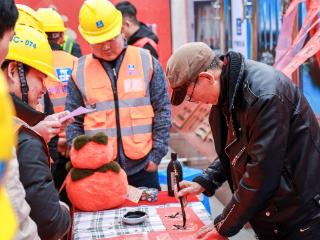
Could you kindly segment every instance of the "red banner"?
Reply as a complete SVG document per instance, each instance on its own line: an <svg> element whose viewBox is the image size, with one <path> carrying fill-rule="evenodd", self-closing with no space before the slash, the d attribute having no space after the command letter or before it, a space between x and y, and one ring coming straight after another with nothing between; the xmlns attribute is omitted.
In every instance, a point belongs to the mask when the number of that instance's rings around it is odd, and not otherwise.
<svg viewBox="0 0 320 240"><path fill-rule="evenodd" d="M314 32L317 28L320 21L318 16L320 9L320 0L307 0L307 15L305 18L301 28L299 32L290 46L287 46L287 51L284 46L291 41L291 37L293 26L292 22L293 22L296 16L299 3L302 1L296 0L290 3L290 5L284 17L282 28L281 32L279 36L279 42L277 47L276 56L276 62L274 65L274 67L283 72L289 77L291 77L292 73L298 69L305 61L317 53L318 60L320 63L320 31ZM305 40L309 33L311 34L311 38L308 42L303 48Z"/></svg>
<svg viewBox="0 0 320 240"><path fill-rule="evenodd" d="M278 63L283 57L292 43L292 37L294 22L297 15L298 7L299 3L303 1L304 0L295 0L293 1L292 1L283 17L283 21L281 30L278 39L278 45L277 43L276 52L275 65L276 67Z"/></svg>
<svg viewBox="0 0 320 240"><path fill-rule="evenodd" d="M276 62L273 66L279 70L284 69L292 60L296 54L300 51L310 30L314 28L314 26L318 24L319 20L318 18L316 22L313 21L319 12L320 8L320 4L312 4L309 10L301 28L298 34L295 38L291 46L289 45L285 50L284 42L288 43L293 37L288 33L292 34L292 30L293 26L292 22L295 20L290 18L294 16L291 13L297 11L298 3L299 5L299 0L298 1L292 2L287 11L288 13L289 9L292 12L288 15L286 14L284 18L282 30L279 36L279 43L277 48L276 57ZM286 25L288 20L292 21L290 25ZM295 11L291 9L295 7Z"/></svg>
<svg viewBox="0 0 320 240"><path fill-rule="evenodd" d="M314 36L310 39L306 45L292 60L283 70L283 73L287 75L289 77L291 77L291 74L302 64L309 58L316 54L316 53L320 51L320 29L319 29Z"/></svg>
<svg viewBox="0 0 320 240"><path fill-rule="evenodd" d="M319 28L319 23L318 25L319 20L319 16L316 16L318 17L314 19L314 23L317 22L317 23L314 27L314 28L310 30L310 35L311 37L315 35L316 32ZM307 11L308 10L311 8L313 8L313 5L316 4L320 5L320 1L319 0L315 1L310 0L306 0ZM318 67L320 67L320 52L319 51L316 55L316 58L318 63Z"/></svg>

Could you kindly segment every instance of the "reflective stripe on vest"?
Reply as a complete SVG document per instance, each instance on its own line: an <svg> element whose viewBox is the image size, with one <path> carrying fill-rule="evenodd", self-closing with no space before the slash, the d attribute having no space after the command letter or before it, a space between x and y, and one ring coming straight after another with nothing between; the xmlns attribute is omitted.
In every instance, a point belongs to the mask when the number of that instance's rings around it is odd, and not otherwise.
<svg viewBox="0 0 320 240"><path fill-rule="evenodd" d="M61 51L53 51L54 59L54 67L56 75L60 81L59 83L50 80L50 78L46 78L45 83L51 101L52 101L55 113L64 111L66 99L67 91L67 85L71 77L73 65L77 58L68 53Z"/></svg>
<svg viewBox="0 0 320 240"><path fill-rule="evenodd" d="M71 54L74 42L73 39L72 39L67 36L65 36L64 39L64 43L62 49L67 52Z"/></svg>
<svg viewBox="0 0 320 240"><path fill-rule="evenodd" d="M149 86L152 75L152 58L148 51L130 45L127 49L119 70L117 82L117 89L122 143L125 155L129 158L136 160L145 157L150 151L152 147L152 123L154 115L153 109L150 100ZM98 132L105 132L108 136L108 142L113 145L113 160L117 155L117 137L116 112L112 87L109 77L100 62L91 55L80 57L73 73L73 77L82 95L85 104L88 107L96 108L95 112L85 115L84 120L84 126L85 134L92 135Z"/></svg>

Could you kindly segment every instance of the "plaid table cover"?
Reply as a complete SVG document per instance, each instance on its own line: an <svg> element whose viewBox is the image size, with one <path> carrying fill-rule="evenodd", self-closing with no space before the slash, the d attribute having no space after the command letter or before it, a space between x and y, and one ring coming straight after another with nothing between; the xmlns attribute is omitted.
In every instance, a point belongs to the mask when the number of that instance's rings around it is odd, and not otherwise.
<svg viewBox="0 0 320 240"><path fill-rule="evenodd" d="M160 218L157 213L156 208L175 207L179 207L179 203L172 203L168 204L153 206L124 207L119 209L92 212L76 212L74 215L72 234L72 239L77 240L86 240L106 238L114 237L123 235L141 233L155 231L162 231L166 230ZM123 223L121 219L124 214L129 211L135 211L140 210L147 213L148 217L143 224L135 225L127 225ZM188 204L197 215L202 222L206 225L212 222L208 213L201 202L192 202Z"/></svg>

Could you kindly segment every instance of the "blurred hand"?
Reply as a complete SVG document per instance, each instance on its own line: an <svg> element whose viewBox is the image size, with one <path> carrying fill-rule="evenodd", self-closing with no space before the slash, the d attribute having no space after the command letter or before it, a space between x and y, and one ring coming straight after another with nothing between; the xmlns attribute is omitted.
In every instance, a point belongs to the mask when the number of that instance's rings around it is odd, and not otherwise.
<svg viewBox="0 0 320 240"><path fill-rule="evenodd" d="M210 224L201 228L195 235L196 239L207 240L226 240L229 238L226 238L220 235L217 231L214 226L214 224Z"/></svg>
<svg viewBox="0 0 320 240"><path fill-rule="evenodd" d="M66 145L67 141L64 133L63 135L61 134L60 133L57 147L58 152L63 156L66 156L67 154L67 143Z"/></svg>
<svg viewBox="0 0 320 240"><path fill-rule="evenodd" d="M145 167L145 171L150 172L154 172L158 170L158 165L152 161L149 161Z"/></svg>
<svg viewBox="0 0 320 240"><path fill-rule="evenodd" d="M177 198L181 197L185 197L190 194L195 194L197 195L201 193L205 190L201 185L195 182L186 181L182 181L179 183L180 189L180 190L178 193L175 185L175 194Z"/></svg>
<svg viewBox="0 0 320 240"><path fill-rule="evenodd" d="M63 111L63 112L52 114L48 116L43 120L33 127L31 128L33 129L41 135L47 143L55 136L63 132L67 125L73 122L75 120L72 118L67 120L61 123L59 119L69 114L69 111ZM61 140L62 145L64 140Z"/></svg>
<svg viewBox="0 0 320 240"><path fill-rule="evenodd" d="M61 123L57 120L48 120L44 119L44 120L39 122L38 124L31 128L34 130L43 137L46 142L48 143L51 139L53 137L59 134L61 126Z"/></svg>
<svg viewBox="0 0 320 240"><path fill-rule="evenodd" d="M60 119L64 117L70 113L69 111L64 111L62 112L53 114L46 117L45 120L54 120L52 119L60 121ZM74 120L75 119L71 118L67 120L59 123L61 123L61 131L64 131L65 127L74 121Z"/></svg>

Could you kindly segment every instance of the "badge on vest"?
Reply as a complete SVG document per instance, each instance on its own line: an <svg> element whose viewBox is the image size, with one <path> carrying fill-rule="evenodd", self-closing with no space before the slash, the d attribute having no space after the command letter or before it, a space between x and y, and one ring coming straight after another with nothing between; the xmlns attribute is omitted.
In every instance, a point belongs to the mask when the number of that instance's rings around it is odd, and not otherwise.
<svg viewBox="0 0 320 240"><path fill-rule="evenodd" d="M59 80L63 83L68 83L69 79L70 80L72 72L72 69L70 68L56 68L56 74Z"/></svg>
<svg viewBox="0 0 320 240"><path fill-rule="evenodd" d="M133 92L144 91L144 80L141 78L131 78L129 79L125 79L124 82L124 90L126 93Z"/></svg>
<svg viewBox="0 0 320 240"><path fill-rule="evenodd" d="M128 75L134 75L136 73L135 69L135 65L133 64L128 64Z"/></svg>

